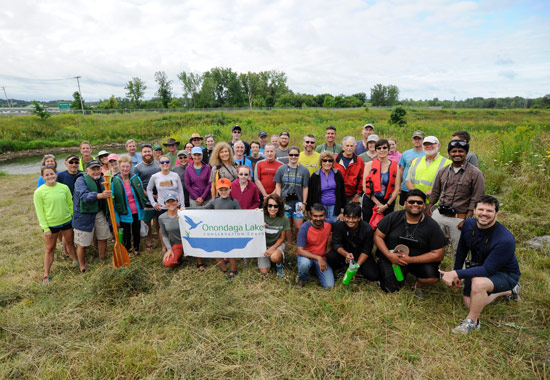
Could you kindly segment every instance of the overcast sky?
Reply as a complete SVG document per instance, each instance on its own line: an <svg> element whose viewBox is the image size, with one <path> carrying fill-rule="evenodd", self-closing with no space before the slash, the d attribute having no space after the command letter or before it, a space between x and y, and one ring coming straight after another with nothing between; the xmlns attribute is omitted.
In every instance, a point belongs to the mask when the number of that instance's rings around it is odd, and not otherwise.
<svg viewBox="0 0 550 380"><path fill-rule="evenodd" d="M79 74L83 98L89 101L125 95L124 85L133 77L141 77L147 84L146 98L151 98L157 88L153 78L156 71L165 71L173 82L176 96L183 94L176 74L182 71L204 72L216 66L232 68L236 72L278 70L287 73L289 87L295 92L345 94L367 92L377 83L398 85L401 98L426 99L463 99L476 96L489 97L520 96L533 98L550 93L550 1L515 1L499 0L477 1L449 1L443 0L409 1L310 0L244 1L219 0L213 1L80 0L64 1L2 0L0 11L0 87L4 86L10 98L47 100L70 99L77 88L76 79L69 79Z"/></svg>

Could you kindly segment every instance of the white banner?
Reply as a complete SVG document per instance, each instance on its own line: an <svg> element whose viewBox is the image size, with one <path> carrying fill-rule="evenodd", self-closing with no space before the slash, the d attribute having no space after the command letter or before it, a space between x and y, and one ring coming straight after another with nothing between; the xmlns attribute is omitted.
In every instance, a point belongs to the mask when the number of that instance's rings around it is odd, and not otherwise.
<svg viewBox="0 0 550 380"><path fill-rule="evenodd" d="M184 256L215 258L243 258L262 257L266 248L263 210L196 210L179 210L179 220Z"/></svg>

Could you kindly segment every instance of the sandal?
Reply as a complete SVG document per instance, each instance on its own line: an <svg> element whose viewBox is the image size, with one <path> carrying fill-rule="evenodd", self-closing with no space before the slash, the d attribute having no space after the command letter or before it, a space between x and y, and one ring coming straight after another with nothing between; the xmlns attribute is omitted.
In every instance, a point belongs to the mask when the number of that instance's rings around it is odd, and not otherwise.
<svg viewBox="0 0 550 380"><path fill-rule="evenodd" d="M229 280L232 280L238 273L238 271L229 271L229 275L228 273L227 278Z"/></svg>
<svg viewBox="0 0 550 380"><path fill-rule="evenodd" d="M200 272L202 272L206 271L207 265L203 263L204 264L197 264L197 268L198 268Z"/></svg>

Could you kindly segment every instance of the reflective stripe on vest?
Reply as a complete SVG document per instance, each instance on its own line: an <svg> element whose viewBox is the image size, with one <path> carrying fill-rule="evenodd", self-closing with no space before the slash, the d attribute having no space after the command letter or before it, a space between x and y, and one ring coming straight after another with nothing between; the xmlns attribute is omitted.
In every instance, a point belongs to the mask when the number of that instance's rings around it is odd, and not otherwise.
<svg viewBox="0 0 550 380"><path fill-rule="evenodd" d="M451 163L451 161L444 157L439 155L429 166L426 166L426 156L424 156L419 159L418 158L413 161L413 165L411 169L411 181L414 185L415 188L420 190L424 192L429 191L433 186L435 178L439 170Z"/></svg>

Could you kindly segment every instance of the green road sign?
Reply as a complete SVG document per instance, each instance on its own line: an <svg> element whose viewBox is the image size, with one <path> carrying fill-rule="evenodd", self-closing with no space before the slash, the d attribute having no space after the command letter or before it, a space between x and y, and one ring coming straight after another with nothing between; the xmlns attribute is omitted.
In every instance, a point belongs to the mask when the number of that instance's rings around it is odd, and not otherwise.
<svg viewBox="0 0 550 380"><path fill-rule="evenodd" d="M59 104L58 102L59 109L68 109L70 108L72 103L70 102L60 102Z"/></svg>

